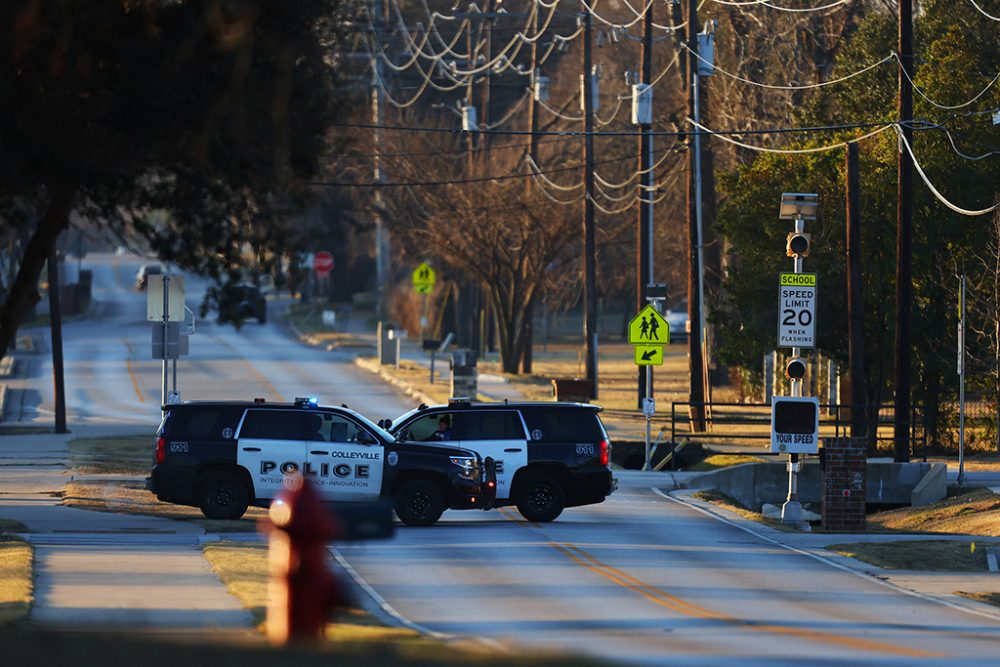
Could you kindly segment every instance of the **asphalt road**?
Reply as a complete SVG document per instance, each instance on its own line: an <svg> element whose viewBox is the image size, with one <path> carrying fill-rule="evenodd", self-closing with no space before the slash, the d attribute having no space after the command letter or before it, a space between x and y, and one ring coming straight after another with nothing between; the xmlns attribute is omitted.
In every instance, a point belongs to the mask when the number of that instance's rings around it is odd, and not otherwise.
<svg viewBox="0 0 1000 667"><path fill-rule="evenodd" d="M178 360L177 386L183 400L264 398L270 401L290 401L299 396L313 396L328 404L346 404L373 418L396 416L414 406L385 384L371 380L371 375L354 367L350 352L328 353L291 340L280 324L261 325L252 319L238 330L231 324L216 324L214 312L207 319L197 321L190 343L190 354ZM64 346L67 413L70 427L149 425L150 434L158 424L162 387L162 362L151 358L151 323L146 321L146 294L133 289L135 273L142 260L132 256L88 255L83 266L92 270L94 307L87 316L64 324ZM54 415L50 357L47 353L32 357L24 356L29 378L10 382L17 393L8 403L8 421L51 425ZM197 312L207 285L204 281L186 276L187 306ZM271 302L271 322L278 320L275 302ZM172 366L167 374L172 388Z"/></svg>
<svg viewBox="0 0 1000 667"><path fill-rule="evenodd" d="M1000 638L1000 615L976 615L889 587L798 551L786 549L632 482L601 505L567 510L555 524L526 524L515 511L447 512L438 526L417 529L401 527L393 540L340 547L339 553L378 597L408 621L435 633L478 637L497 647L516 645L581 652L605 657L616 663L661 664L811 664L995 664ZM107 255L87 257L86 266L94 270L96 308L90 316L65 324L67 398L70 428L154 428L159 418L160 364L150 358L150 326L145 320L145 296L130 287L139 259ZM310 394L328 403L346 403L373 417L398 414L410 406L392 390L354 367L349 356L316 350L289 339L272 311L271 325L248 324L241 329L200 321L189 355L179 363L179 388L184 399L264 397L272 401ZM21 421L52 424L51 374L45 354L32 360L15 409ZM205 285L189 280L189 306L196 306Z"/></svg>
<svg viewBox="0 0 1000 667"><path fill-rule="evenodd" d="M394 610L422 628L446 635L469 635L500 643L579 652L636 664L721 665L996 664L1000 633L1000 615L978 616L890 587L801 552L788 549L711 518L691 506L640 487L622 489L602 505L569 509L553 524L528 524L513 510L447 513L442 523L427 529L401 528L392 542L337 547L342 556Z"/></svg>

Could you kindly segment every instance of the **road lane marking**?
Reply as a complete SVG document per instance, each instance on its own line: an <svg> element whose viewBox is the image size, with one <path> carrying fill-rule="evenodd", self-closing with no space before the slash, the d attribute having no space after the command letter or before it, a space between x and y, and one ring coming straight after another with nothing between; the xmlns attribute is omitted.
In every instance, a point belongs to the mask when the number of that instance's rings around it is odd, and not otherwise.
<svg viewBox="0 0 1000 667"><path fill-rule="evenodd" d="M282 395L269 380L269 379L262 374L245 358L241 356L240 359L243 365L247 367L251 372L272 394L276 396L278 402L284 402L285 400Z"/></svg>
<svg viewBox="0 0 1000 667"><path fill-rule="evenodd" d="M134 390L140 402L144 404L145 400L141 390L137 375L134 370L132 362L132 356L133 350L128 340L123 337L122 340L127 349L128 354L126 361L127 370L132 382Z"/></svg>
<svg viewBox="0 0 1000 667"><path fill-rule="evenodd" d="M788 545L694 504L667 494L656 488L649 489L666 500L685 506L738 529L781 548L808 557L832 567L903 594L946 606L959 611L996 621L999 617L994 613L981 611L969 608L941 599L902 587L869 574L855 570L821 555Z"/></svg>
<svg viewBox="0 0 1000 667"><path fill-rule="evenodd" d="M847 636L839 636L816 630L799 629L767 623L757 624L751 621L716 612L681 599L602 562L576 545L550 541L548 545L566 556L578 565L603 577L641 596L657 605L690 617L734 625L749 630L793 637L804 640L844 646L853 649L911 657L946 657L944 654L908 648L879 641ZM539 528L533 524L517 522L528 528ZM510 518L507 513L501 512L506 518Z"/></svg>

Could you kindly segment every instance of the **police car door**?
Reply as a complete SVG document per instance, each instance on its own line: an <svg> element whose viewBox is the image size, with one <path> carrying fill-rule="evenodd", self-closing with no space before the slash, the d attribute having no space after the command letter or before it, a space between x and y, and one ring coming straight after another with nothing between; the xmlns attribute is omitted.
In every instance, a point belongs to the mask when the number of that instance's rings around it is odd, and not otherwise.
<svg viewBox="0 0 1000 667"><path fill-rule="evenodd" d="M355 501L378 500L382 484L384 447L366 430L346 417L335 413L313 413L313 417L323 420L310 433L311 438L307 443L307 458L306 475L316 486L323 498L332 501Z"/></svg>
<svg viewBox="0 0 1000 667"><path fill-rule="evenodd" d="M254 486L254 494L257 498L270 499L283 489L287 477L301 473L306 459L306 444L304 438L303 417L307 415L300 410L262 409L249 409L241 424L237 438L237 463L248 470Z"/></svg>
<svg viewBox="0 0 1000 667"><path fill-rule="evenodd" d="M527 441L525 428L520 413L514 410L457 411L453 431L456 445L477 451L483 458L492 456L496 463L497 489L496 496L498 500L509 498L512 481L517 470L527 464Z"/></svg>

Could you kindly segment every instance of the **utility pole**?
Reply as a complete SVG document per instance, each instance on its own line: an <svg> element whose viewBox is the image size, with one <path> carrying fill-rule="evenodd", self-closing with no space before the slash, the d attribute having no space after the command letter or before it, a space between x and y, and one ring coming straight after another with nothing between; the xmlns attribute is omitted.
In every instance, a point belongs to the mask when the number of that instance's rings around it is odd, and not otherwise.
<svg viewBox="0 0 1000 667"><path fill-rule="evenodd" d="M862 290L860 208L859 150L857 143L851 142L847 144L846 165L846 247L848 264L847 277L850 392L851 438L858 438L867 436L866 421L867 406L864 367L863 294Z"/></svg>
<svg viewBox="0 0 1000 667"><path fill-rule="evenodd" d="M52 345L53 379L54 391L55 432L61 434L68 433L65 397L63 346L61 323L61 307L59 289L58 254L56 248L56 239L53 239L48 255L47 266L49 289L50 330Z"/></svg>
<svg viewBox="0 0 1000 667"><path fill-rule="evenodd" d="M384 207L380 184L383 177L381 164L383 111L383 64L379 52L382 35L382 7L381 0L373 0L372 11L373 37L376 42L373 46L372 75L372 88L371 97L374 151L373 166L373 180L375 184L373 195L373 216L375 228L376 297L376 316L379 321L385 321L388 316L386 293L386 281L389 250L388 245L388 238L381 215Z"/></svg>
<svg viewBox="0 0 1000 667"><path fill-rule="evenodd" d="M898 217L897 240L896 295L894 462L906 462L910 461L911 393L911 322L912 296L912 222L913 166L909 153L900 146L897 157L898 177ZM912 45L912 0L898 0L899 17L898 22L900 71L898 77L898 113L902 136L909 145L913 147L913 135L911 126L913 93L911 81L914 75L914 63Z"/></svg>
<svg viewBox="0 0 1000 667"><path fill-rule="evenodd" d="M598 399L596 310L595 247L595 212L593 196L594 183L593 134L593 70L591 52L592 30L592 19L589 8L581 1L584 34L582 62L583 70L584 162L584 173L585 193L583 226L584 244L584 331L586 355L586 378L591 386L591 399Z"/></svg>
<svg viewBox="0 0 1000 667"><path fill-rule="evenodd" d="M537 39L533 39L530 43L530 68L531 72L528 111L529 143L529 150L528 155L534 164L538 164L538 97L541 93L538 87L540 74L537 65ZM533 306L528 308L525 318L524 327L524 347L522 357L522 372L529 375L532 371L533 359ZM537 35L538 29L538 5L534 4L531 10L531 35ZM534 178L525 179L526 194L526 201L531 201L534 185Z"/></svg>
<svg viewBox="0 0 1000 667"><path fill-rule="evenodd" d="M696 431L706 430L705 415L704 369L701 336L702 332L700 290L700 232L698 226L699 197L700 191L698 169L701 165L697 153L700 149L699 130L696 126L688 137L688 160L686 196L687 202L687 223L689 246L688 269L688 317L691 324L688 339L689 383L689 406L692 429ZM697 101L697 78L698 60L692 56L687 59L686 77L688 98L688 115L693 119L698 116ZM689 0L687 22L687 44L692 54L698 52L697 13L698 0Z"/></svg>
<svg viewBox="0 0 1000 667"><path fill-rule="evenodd" d="M636 245L636 278L635 313L640 312L646 304L646 287L653 283L653 186L654 182L652 170L653 160L653 139L650 108L649 118L637 118L640 127L639 146L639 169L642 176L638 182L639 199ZM653 6L651 1L646 7L644 15L641 61L640 86L633 88L633 98L640 94L649 95L651 104L652 90L644 90L652 82ZM652 366L637 366L638 376L637 409L642 409L644 397L654 398ZM637 105L639 99L633 99L633 104Z"/></svg>

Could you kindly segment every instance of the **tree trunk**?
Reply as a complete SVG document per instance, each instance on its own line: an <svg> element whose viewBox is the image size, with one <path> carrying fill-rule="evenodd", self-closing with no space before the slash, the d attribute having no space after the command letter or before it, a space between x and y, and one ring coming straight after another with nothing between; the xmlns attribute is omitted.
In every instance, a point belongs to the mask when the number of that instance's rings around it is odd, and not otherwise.
<svg viewBox="0 0 1000 667"><path fill-rule="evenodd" d="M16 278L10 289L6 303L0 307L0 359L5 356L16 336L17 330L25 316L40 299L37 287L42 270L59 233L67 227L73 199L77 190L76 184L54 186L47 211L34 232L24 251Z"/></svg>

